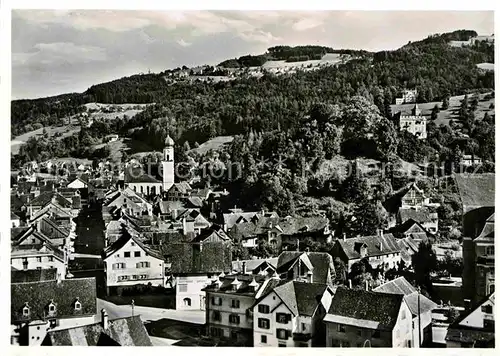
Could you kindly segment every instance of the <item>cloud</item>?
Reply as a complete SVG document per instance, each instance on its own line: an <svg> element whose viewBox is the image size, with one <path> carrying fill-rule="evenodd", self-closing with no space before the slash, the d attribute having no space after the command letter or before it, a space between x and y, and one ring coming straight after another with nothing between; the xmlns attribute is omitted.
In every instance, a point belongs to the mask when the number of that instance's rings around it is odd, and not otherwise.
<svg viewBox="0 0 500 356"><path fill-rule="evenodd" d="M76 45L70 42L55 42L53 43L38 43L33 47L35 51L31 52L16 52L12 54L12 60L13 66L29 65L35 63L38 65L50 65L66 63L77 63L99 61L104 61L107 59L106 50L102 48L93 46Z"/></svg>
<svg viewBox="0 0 500 356"><path fill-rule="evenodd" d="M307 18L298 21L293 24L292 28L297 31L302 31L311 29L322 25L324 20L320 19L311 18Z"/></svg>

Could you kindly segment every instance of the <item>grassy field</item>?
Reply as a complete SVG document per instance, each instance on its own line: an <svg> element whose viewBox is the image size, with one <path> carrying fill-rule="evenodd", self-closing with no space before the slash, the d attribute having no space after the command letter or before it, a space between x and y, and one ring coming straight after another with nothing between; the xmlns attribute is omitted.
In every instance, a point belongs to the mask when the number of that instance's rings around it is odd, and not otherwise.
<svg viewBox="0 0 500 356"><path fill-rule="evenodd" d="M12 153L17 154L21 146L27 142L31 137L38 137L43 135L43 128L41 128L24 134L16 137L11 141L11 149ZM56 138L58 140L62 139L62 138L70 136L79 131L80 127L72 124L71 125L58 127L56 126L50 126L45 128L50 137L57 133L61 133L63 135Z"/></svg>
<svg viewBox="0 0 500 356"><path fill-rule="evenodd" d="M197 148L192 148L194 149L190 150L198 153L202 155L207 153L210 149L215 150L219 149L219 148L232 142L234 138L235 137L229 136L219 136L205 142L202 144Z"/></svg>
<svg viewBox="0 0 500 356"><path fill-rule="evenodd" d="M450 97L449 106L448 110L443 110L438 113L438 117L435 122L437 126L443 125L449 125L451 120L457 119L461 102L464 98L464 95ZM479 94L479 99L478 108L475 113L476 119L482 119L487 111L490 115L494 114L494 109L489 109L490 104L494 103L494 99L484 101L483 99L488 93L483 94ZM418 104L418 107L422 110L422 115L430 117L432 110L436 104L441 107L442 102L429 102ZM415 104L403 104L399 105L391 105L392 113L402 112L405 115L411 115L411 111ZM468 96L472 99L472 94Z"/></svg>

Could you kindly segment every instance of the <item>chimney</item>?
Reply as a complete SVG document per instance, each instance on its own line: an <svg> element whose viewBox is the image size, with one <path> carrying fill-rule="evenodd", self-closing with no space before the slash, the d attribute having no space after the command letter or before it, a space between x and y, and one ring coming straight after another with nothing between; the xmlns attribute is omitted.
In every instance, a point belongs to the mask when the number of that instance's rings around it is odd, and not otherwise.
<svg viewBox="0 0 500 356"><path fill-rule="evenodd" d="M350 289L352 289L352 280L350 279L348 279L348 284Z"/></svg>
<svg viewBox="0 0 500 356"><path fill-rule="evenodd" d="M299 239L296 240L297 248L297 252L301 251L300 250L300 243Z"/></svg>
<svg viewBox="0 0 500 356"><path fill-rule="evenodd" d="M365 282L365 290L368 291L369 289L369 284L367 279Z"/></svg>
<svg viewBox="0 0 500 356"><path fill-rule="evenodd" d="M313 273L312 271L308 271L307 276L308 274L308 281L309 283L313 283Z"/></svg>
<svg viewBox="0 0 500 356"><path fill-rule="evenodd" d="M344 241L346 241L346 233L344 233L342 234L343 240Z"/></svg>
<svg viewBox="0 0 500 356"><path fill-rule="evenodd" d="M105 309L104 308L101 310L101 314L102 320L101 319L103 329L106 330L108 329L108 315Z"/></svg>
<svg viewBox="0 0 500 356"><path fill-rule="evenodd" d="M242 263L242 272L243 274L247 274L247 268L246 263L244 260Z"/></svg>

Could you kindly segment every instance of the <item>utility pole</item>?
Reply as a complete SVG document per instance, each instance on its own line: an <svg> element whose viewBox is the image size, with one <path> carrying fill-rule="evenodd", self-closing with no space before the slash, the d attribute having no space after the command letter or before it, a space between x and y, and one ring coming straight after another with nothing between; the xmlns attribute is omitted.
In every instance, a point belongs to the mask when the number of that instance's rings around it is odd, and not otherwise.
<svg viewBox="0 0 500 356"><path fill-rule="evenodd" d="M417 303L418 321L418 336L419 334L418 342L419 342L418 346L420 349L421 343L421 322L420 303L420 291L421 293L420 286L419 285L417 292Z"/></svg>
<svg viewBox="0 0 500 356"><path fill-rule="evenodd" d="M133 299L132 298L131 304L132 312L132 316L134 316L134 307L135 303Z"/></svg>

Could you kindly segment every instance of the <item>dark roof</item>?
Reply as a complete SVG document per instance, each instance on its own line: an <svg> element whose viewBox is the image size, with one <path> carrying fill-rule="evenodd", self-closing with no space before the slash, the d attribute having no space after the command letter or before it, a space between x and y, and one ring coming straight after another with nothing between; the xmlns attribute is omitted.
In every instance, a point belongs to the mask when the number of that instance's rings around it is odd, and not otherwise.
<svg viewBox="0 0 500 356"><path fill-rule="evenodd" d="M414 221L422 224L423 223L429 222L437 218L437 213L433 213L427 208L421 208L417 209L409 208L404 209L400 208L398 212L400 218L402 223L403 223L410 219Z"/></svg>
<svg viewBox="0 0 500 356"><path fill-rule="evenodd" d="M11 283L37 282L42 281L57 280L57 268L49 268L51 269L31 270L21 270L11 271Z"/></svg>
<svg viewBox="0 0 500 356"><path fill-rule="evenodd" d="M348 289L340 286L336 291L331 304L328 314L364 320L374 321L380 324L380 328L392 330L397 321L400 309L403 302L403 295L397 294L380 293L371 291Z"/></svg>
<svg viewBox="0 0 500 356"><path fill-rule="evenodd" d="M374 292L378 292L396 294L400 294L405 296L405 300L409 307L409 308L413 315L418 315L418 298L420 298L420 313L424 313L432 310L436 308L438 305L428 298L421 294L420 293L420 297L416 288L412 285L403 277L399 277L395 279L387 282L373 289Z"/></svg>
<svg viewBox="0 0 500 356"><path fill-rule="evenodd" d="M399 234L409 234L419 236L419 239L425 240L432 234L425 229L420 223L410 218L401 224L395 226L389 230L390 233Z"/></svg>
<svg viewBox="0 0 500 356"><path fill-rule="evenodd" d="M278 256L277 269L277 273L282 274L288 271L298 260L302 256L308 259L313 268L313 281L316 283L329 284L333 283L331 279L335 277L335 272L332 255L324 252L310 252L288 251L284 251Z"/></svg>
<svg viewBox="0 0 500 356"><path fill-rule="evenodd" d="M464 208L469 207L495 207L495 173L485 173L483 174L456 174L455 179L457 186Z"/></svg>
<svg viewBox="0 0 500 356"><path fill-rule="evenodd" d="M194 273L210 273L231 272L231 267L232 255L230 242L206 242L199 244L193 244L189 242L173 242L160 245L163 253L163 254L170 257L172 263L171 268L171 272L175 274Z"/></svg>
<svg viewBox="0 0 500 356"><path fill-rule="evenodd" d="M13 220L18 220L21 218L15 214L16 213L11 212L11 216L10 219Z"/></svg>
<svg viewBox="0 0 500 356"><path fill-rule="evenodd" d="M279 227L282 229L284 235L293 235L320 231L328 227L329 220L325 217L317 216L312 217L292 217L280 219L278 223Z"/></svg>
<svg viewBox="0 0 500 356"><path fill-rule="evenodd" d="M108 327L105 331L101 322L72 328L48 332L43 344L48 344L52 346L153 346L151 340L141 319L140 315L132 316L108 321Z"/></svg>
<svg viewBox="0 0 500 356"><path fill-rule="evenodd" d="M151 174L147 174L141 166L135 166L129 165L124 172L124 179L125 183L160 183L162 182L157 175L157 169L153 170L156 172L151 171Z"/></svg>
<svg viewBox="0 0 500 356"><path fill-rule="evenodd" d="M290 281L290 282L280 285L274 288L274 291L288 308L294 315L309 316L313 316L314 313L319 303L321 297L327 288L327 286L323 284L294 281Z"/></svg>
<svg viewBox="0 0 500 356"><path fill-rule="evenodd" d="M365 244L367 248L367 256L374 256L401 252L397 244L396 240L392 234L384 234L383 238L378 235L350 238L346 239L345 241L341 239L337 241L346 255L348 259L361 259L360 250L360 246ZM380 243L382 243L382 249L380 249Z"/></svg>
<svg viewBox="0 0 500 356"><path fill-rule="evenodd" d="M216 281L207 287L206 286L205 291L211 291L220 293L237 294L243 294L254 295L257 293L258 289L266 279L266 276L258 275L254 275L244 274L238 273L240 274L219 277L219 281L220 285ZM255 289L251 291L251 287L248 285L255 281L257 285ZM236 280L240 283L235 291L232 283Z"/></svg>
<svg viewBox="0 0 500 356"><path fill-rule="evenodd" d="M44 206L54 200L57 204L64 208L70 208L71 206L71 202L62 195L56 192L50 191L52 192L44 192L39 195L32 200L31 200L29 204L33 206Z"/></svg>
<svg viewBox="0 0 500 356"><path fill-rule="evenodd" d="M494 220L494 214L492 214L487 220L485 224L483 229L478 237L473 240L476 242L487 242L494 243L494 231L495 227Z"/></svg>
<svg viewBox="0 0 500 356"><path fill-rule="evenodd" d="M229 241L230 239L227 235L220 227L216 225L212 225L211 227L203 229L200 234L195 237L191 242L196 243L198 243L203 242L212 237L213 238L214 236L217 240L222 241Z"/></svg>
<svg viewBox="0 0 500 356"><path fill-rule="evenodd" d="M27 319L23 315L23 308L27 302L30 309L30 320L45 320L47 314L49 302L53 301L57 308L57 318L72 317L82 315L94 315L97 313L96 294L96 282L94 277L91 278L78 278L61 280L59 281L55 280L34 282L14 283L11 284L11 322L24 321ZM77 299L81 304L81 310L75 310L74 305Z"/></svg>

